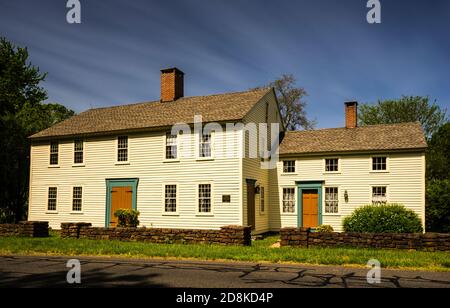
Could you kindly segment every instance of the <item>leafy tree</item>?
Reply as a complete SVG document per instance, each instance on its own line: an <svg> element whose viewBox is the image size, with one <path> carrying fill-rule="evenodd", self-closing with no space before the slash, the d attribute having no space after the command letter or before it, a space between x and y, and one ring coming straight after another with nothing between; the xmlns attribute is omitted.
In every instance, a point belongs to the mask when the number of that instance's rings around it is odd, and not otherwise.
<svg viewBox="0 0 450 308"><path fill-rule="evenodd" d="M403 96L397 100L392 100L378 101L377 105L362 104L359 109L359 121L361 125L387 124L418 121L422 124L425 134L428 138L442 126L446 121L446 110L442 110L435 102L431 103L430 102L428 97L412 96Z"/></svg>
<svg viewBox="0 0 450 308"><path fill-rule="evenodd" d="M448 122L441 127L440 127L438 131L434 133L428 143L427 160L427 178L430 180L437 179L441 180L446 179L450 179L450 122Z"/></svg>
<svg viewBox="0 0 450 308"><path fill-rule="evenodd" d="M40 73L39 69L28 62L28 52L26 48L16 47L4 38L0 38L0 171L0 218L0 222L10 222L25 219L28 194L29 178L29 156L30 146L28 136L71 116L75 113L58 104L41 104L47 97L46 91L38 85L45 79L46 74Z"/></svg>
<svg viewBox="0 0 450 308"><path fill-rule="evenodd" d="M31 65L27 60L29 55L27 49L15 46L4 38L0 38L0 107L0 115L13 114L18 113L26 102L34 106L47 99L47 94L45 90L38 84L45 79L46 75L39 72L38 68Z"/></svg>
<svg viewBox="0 0 450 308"><path fill-rule="evenodd" d="M427 177L426 200L426 223L427 231L440 232L450 232L450 154L450 121L441 127L432 137L428 143L427 158Z"/></svg>
<svg viewBox="0 0 450 308"><path fill-rule="evenodd" d="M428 182L427 187L426 197L427 201L426 212L426 227L427 231L436 232L450 232L450 179L443 179L441 180L432 180Z"/></svg>
<svg viewBox="0 0 450 308"><path fill-rule="evenodd" d="M316 123L308 119L305 111L306 103L305 98L307 94L306 90L301 87L296 87L296 80L294 76L290 74L283 74L280 78L272 82L264 87L274 87L280 107L280 111L283 123L287 130L313 129Z"/></svg>

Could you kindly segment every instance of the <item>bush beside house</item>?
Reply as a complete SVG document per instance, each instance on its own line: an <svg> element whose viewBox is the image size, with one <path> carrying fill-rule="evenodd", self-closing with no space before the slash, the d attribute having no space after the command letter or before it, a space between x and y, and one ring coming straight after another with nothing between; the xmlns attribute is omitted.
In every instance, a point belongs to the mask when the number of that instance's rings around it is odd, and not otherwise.
<svg viewBox="0 0 450 308"><path fill-rule="evenodd" d="M355 210L351 216L344 218L343 225L345 232L378 233L419 233L423 232L422 222L416 213L400 204L387 204L379 206L367 205Z"/></svg>

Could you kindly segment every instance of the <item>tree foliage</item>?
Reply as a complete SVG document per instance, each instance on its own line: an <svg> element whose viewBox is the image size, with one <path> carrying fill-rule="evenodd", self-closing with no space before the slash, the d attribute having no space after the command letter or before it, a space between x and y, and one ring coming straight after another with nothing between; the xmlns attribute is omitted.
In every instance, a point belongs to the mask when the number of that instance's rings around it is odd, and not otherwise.
<svg viewBox="0 0 450 308"><path fill-rule="evenodd" d="M441 180L434 180L428 181L427 186L426 197L427 201L426 212L426 227L427 231L436 232L450 232L450 179L443 179Z"/></svg>
<svg viewBox="0 0 450 308"><path fill-rule="evenodd" d="M425 134L429 139L446 121L446 110L441 109L435 102L431 103L428 97L412 96L403 96L397 100L390 100L378 101L376 105L368 104L362 104L359 109L359 123L363 125L388 124L419 121L422 125Z"/></svg>
<svg viewBox="0 0 450 308"><path fill-rule="evenodd" d="M441 127L440 127L438 131L434 133L428 143L427 160L427 178L430 180L438 179L436 180L450 179L450 122L448 122Z"/></svg>
<svg viewBox="0 0 450 308"><path fill-rule="evenodd" d="M309 120L305 111L306 103L305 98L308 94L304 88L296 86L296 80L294 76L290 74L284 74L279 78L264 87L273 87L277 96L280 107L280 111L284 127L288 130L312 129L315 125L315 121Z"/></svg>
<svg viewBox="0 0 450 308"><path fill-rule="evenodd" d="M28 62L28 52L26 48L16 47L4 38L0 38L0 171L0 221L18 221L25 218L28 193L29 169L29 154L30 146L28 136L71 116L75 113L59 104L41 104L47 97L46 90L39 85L45 79L46 74L40 72L38 68Z"/></svg>

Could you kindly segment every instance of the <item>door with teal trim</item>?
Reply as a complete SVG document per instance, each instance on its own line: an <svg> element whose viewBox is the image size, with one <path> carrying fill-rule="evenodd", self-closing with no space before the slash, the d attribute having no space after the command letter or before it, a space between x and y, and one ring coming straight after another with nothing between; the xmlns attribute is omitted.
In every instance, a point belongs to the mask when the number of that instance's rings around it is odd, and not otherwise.
<svg viewBox="0 0 450 308"><path fill-rule="evenodd" d="M114 212L118 209L137 209L137 189L138 179L106 179L106 208L105 227L117 227L117 220L114 216Z"/></svg>
<svg viewBox="0 0 450 308"><path fill-rule="evenodd" d="M320 181L316 182L297 182L297 189L298 223L298 227L305 227L314 228L322 224L322 190L323 182Z"/></svg>

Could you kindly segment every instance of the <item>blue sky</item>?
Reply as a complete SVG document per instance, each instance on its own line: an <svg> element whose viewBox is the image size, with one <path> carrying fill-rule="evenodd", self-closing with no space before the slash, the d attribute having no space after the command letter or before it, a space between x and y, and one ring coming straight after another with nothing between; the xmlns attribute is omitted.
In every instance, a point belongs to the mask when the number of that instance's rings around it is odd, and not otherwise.
<svg viewBox="0 0 450 308"><path fill-rule="evenodd" d="M163 1L131 0L80 0L82 7L82 23L77 25L66 23L66 0L0 0L0 34L19 45L28 46L32 63L49 74L44 86L48 91L49 101L62 103L78 112L91 108L159 99L159 69L176 66L185 72L185 95L190 96L243 90L265 84L285 73L294 74L299 84L308 91L308 117L317 120L319 128L344 126L343 102L350 99L362 102L374 102L378 99L398 98L402 95L428 95L446 109L450 104L450 0L382 0L382 23L374 25L366 23L366 0L295 0L290 1L244 0L167 0Z"/></svg>

